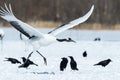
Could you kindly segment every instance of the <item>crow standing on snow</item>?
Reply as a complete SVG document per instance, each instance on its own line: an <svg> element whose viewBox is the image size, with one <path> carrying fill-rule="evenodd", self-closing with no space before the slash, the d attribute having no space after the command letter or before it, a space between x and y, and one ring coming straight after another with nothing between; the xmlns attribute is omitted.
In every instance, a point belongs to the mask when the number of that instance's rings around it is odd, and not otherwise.
<svg viewBox="0 0 120 80"><path fill-rule="evenodd" d="M62 59L62 60L60 64L60 71L62 71L66 68L68 61L68 59L64 57L60 59Z"/></svg>
<svg viewBox="0 0 120 80"><path fill-rule="evenodd" d="M95 64L94 65L94 66L99 65L103 66L104 67L108 65L112 60L111 59L107 59L107 60L100 61L99 63Z"/></svg>
<svg viewBox="0 0 120 80"><path fill-rule="evenodd" d="M85 50L83 53L83 57L87 57L87 52Z"/></svg>
<svg viewBox="0 0 120 80"><path fill-rule="evenodd" d="M70 60L71 58L70 65L72 70L78 70L76 61L74 59L72 56L69 56Z"/></svg>
<svg viewBox="0 0 120 80"><path fill-rule="evenodd" d="M27 59L24 57L22 57L23 64L19 66L19 68L23 67L26 68L30 65L34 65L38 66L38 65L34 63L34 62L29 59Z"/></svg>
<svg viewBox="0 0 120 80"><path fill-rule="evenodd" d="M14 58L5 58L6 60L4 61L8 61L12 63L13 64L20 63L21 65L21 62Z"/></svg>

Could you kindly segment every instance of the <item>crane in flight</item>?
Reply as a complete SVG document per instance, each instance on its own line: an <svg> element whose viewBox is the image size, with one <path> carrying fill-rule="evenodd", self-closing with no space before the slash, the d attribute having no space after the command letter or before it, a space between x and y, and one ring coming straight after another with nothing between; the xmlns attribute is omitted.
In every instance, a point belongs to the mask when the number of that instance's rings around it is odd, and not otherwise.
<svg viewBox="0 0 120 80"><path fill-rule="evenodd" d="M75 26L86 21L91 15L94 9L94 5L92 5L91 9L83 16L76 19L66 24L60 26L56 28L49 32L47 33L49 34L45 34L39 31L26 23L15 17L15 15L13 13L11 6L11 4L6 5L6 4L5 2L4 7L0 7L0 17L7 21L8 22L16 29L21 33L25 35L27 38L28 36L28 42L33 46L33 50L32 51L28 56L26 61L27 63L27 61L31 55L35 52L39 53L43 58L45 64L47 65L47 61L46 59L38 50L40 47L49 45L55 42L59 42L59 39L56 38L56 34L57 35L62 32Z"/></svg>

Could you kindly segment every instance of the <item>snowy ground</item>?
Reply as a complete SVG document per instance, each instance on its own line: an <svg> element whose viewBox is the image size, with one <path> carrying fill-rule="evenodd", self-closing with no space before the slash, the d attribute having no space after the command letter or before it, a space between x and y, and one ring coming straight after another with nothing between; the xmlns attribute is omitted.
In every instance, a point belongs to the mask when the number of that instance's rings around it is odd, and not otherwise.
<svg viewBox="0 0 120 80"><path fill-rule="evenodd" d="M120 51L120 39L119 34L120 36L120 31L73 31L75 30L67 31L61 34L57 37L63 38L61 37L65 38L65 36L70 37L77 41L77 43L55 43L51 45L46 47L42 47L42 48L38 50L47 58L48 63L47 67L46 65L44 65L43 59L36 53L34 53L30 59L32 60L40 66L36 67L38 66L31 66L27 69L18 68L19 64L12 64L3 60L5 60L5 57L12 57L16 58L21 61L21 58L19 58L25 56L26 58L31 51L31 46L28 47L28 51L24 52L25 47L24 42L20 41L19 36L19 32L18 32L13 28L4 28L5 34L3 49L4 50L0 51L0 80L119 80L120 76ZM68 56L72 55L76 61L77 62L79 71L71 71L69 63L65 71L61 72L59 69L59 65L61 60L61 57L67 57L69 60ZM106 67L96 66L92 66L96 63L102 60L108 59L109 58L113 61ZM86 58L82 57L82 53L86 50L88 54L88 57ZM95 37L99 37L103 40L99 41L93 41ZM48 33L46 32L49 30L41 29L39 30L42 32ZM0 46L1 48L1 44Z"/></svg>

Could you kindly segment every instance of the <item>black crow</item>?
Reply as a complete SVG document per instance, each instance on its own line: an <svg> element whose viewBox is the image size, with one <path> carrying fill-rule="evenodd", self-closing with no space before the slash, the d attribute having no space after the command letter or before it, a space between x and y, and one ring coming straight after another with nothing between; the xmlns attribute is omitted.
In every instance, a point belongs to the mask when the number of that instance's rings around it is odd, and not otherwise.
<svg viewBox="0 0 120 80"><path fill-rule="evenodd" d="M97 41L99 39L95 38L94 41Z"/></svg>
<svg viewBox="0 0 120 80"><path fill-rule="evenodd" d="M102 39L98 38L98 42L99 41Z"/></svg>
<svg viewBox="0 0 120 80"><path fill-rule="evenodd" d="M71 58L70 65L72 70L78 70L76 61L74 59L72 56L69 56L70 60Z"/></svg>
<svg viewBox="0 0 120 80"><path fill-rule="evenodd" d="M60 71L62 71L66 68L68 61L68 59L64 57L60 59L62 59L62 60L60 64Z"/></svg>
<svg viewBox="0 0 120 80"><path fill-rule="evenodd" d="M83 57L87 57L87 52L85 50L83 53Z"/></svg>
<svg viewBox="0 0 120 80"><path fill-rule="evenodd" d="M104 67L108 65L112 60L111 59L107 59L107 60L100 61L99 63L95 64L94 65L94 66L99 65L103 66Z"/></svg>
<svg viewBox="0 0 120 80"><path fill-rule="evenodd" d="M99 38L95 38L94 41L98 41L102 40L98 37Z"/></svg>
<svg viewBox="0 0 120 80"><path fill-rule="evenodd" d="M30 66L28 65L34 65L38 66L38 65L34 63L34 62L29 59L27 59L24 57L22 57L23 64L18 67L21 68L21 67L26 68Z"/></svg>
<svg viewBox="0 0 120 80"><path fill-rule="evenodd" d="M4 61L8 61L12 63L13 64L20 63L21 65L21 62L14 58L5 58L6 60Z"/></svg>

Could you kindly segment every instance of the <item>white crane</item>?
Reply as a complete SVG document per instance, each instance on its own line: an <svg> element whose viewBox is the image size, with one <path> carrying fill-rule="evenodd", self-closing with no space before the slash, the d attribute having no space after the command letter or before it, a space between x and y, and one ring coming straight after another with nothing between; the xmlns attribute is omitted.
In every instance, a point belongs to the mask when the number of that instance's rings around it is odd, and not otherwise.
<svg viewBox="0 0 120 80"><path fill-rule="evenodd" d="M61 27L55 28L55 29L51 31L47 34L42 33L31 26L23 22L15 17L14 15L10 4L7 6L6 3L4 7L1 7L0 12L0 17L7 21L8 22L16 29L23 34L29 38L28 42L33 46L33 48L32 52L28 55L27 59L29 59L29 58L32 54L32 53L36 52L40 54L43 58L44 60L44 62L47 66L47 61L46 59L38 50L40 47L49 45L55 42L59 42L59 39L56 38L56 34L57 35L62 32L75 26L86 21L91 15L94 9L94 5L92 5L91 9L83 16L72 21L66 24L59 26Z"/></svg>
<svg viewBox="0 0 120 80"><path fill-rule="evenodd" d="M3 42L4 32L1 28L0 30L0 34L1 46L1 51L3 47Z"/></svg>

